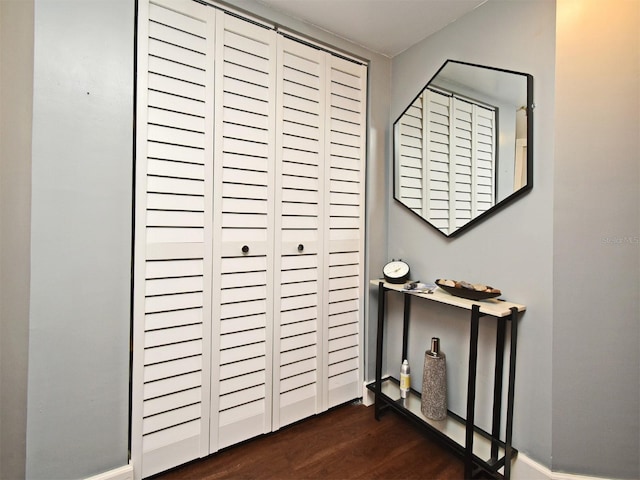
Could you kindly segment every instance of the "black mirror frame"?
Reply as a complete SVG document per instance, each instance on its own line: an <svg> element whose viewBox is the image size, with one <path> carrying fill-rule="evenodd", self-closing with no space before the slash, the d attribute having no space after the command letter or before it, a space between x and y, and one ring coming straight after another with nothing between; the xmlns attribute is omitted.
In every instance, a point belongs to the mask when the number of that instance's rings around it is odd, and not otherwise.
<svg viewBox="0 0 640 480"><path fill-rule="evenodd" d="M533 75L510 70L448 59L444 63L412 100L407 107L394 122L392 126L393 148L392 160L393 174L393 199L442 235L448 238L453 238L468 230L488 218L531 190L534 184L533 171L533 126L534 120L533 111L535 107L533 99ZM526 167L527 181L525 185L485 211L451 233L447 234L408 207L398 199L396 188L396 170L395 166L397 149L395 132L396 126L402 117L427 87L433 81L449 62L454 62L459 64L513 74L525 77L527 82L527 102L526 106L527 124L527 163Z"/></svg>

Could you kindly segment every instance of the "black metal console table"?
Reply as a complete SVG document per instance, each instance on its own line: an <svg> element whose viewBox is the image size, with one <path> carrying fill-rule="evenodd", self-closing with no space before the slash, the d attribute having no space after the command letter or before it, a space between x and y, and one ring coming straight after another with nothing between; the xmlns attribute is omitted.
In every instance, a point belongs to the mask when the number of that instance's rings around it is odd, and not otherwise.
<svg viewBox="0 0 640 480"><path fill-rule="evenodd" d="M379 286L378 308L376 370L375 382L366 386L375 394L375 418L379 420L382 410L389 408L407 417L420 427L425 429L465 459L465 479L471 479L484 472L494 478L510 480L511 459L518 453L512 444L517 328L518 313L526 310L525 306L494 299L479 301L469 300L451 295L438 288L432 293L421 293L405 290L402 285L386 283L382 280L372 280L370 284ZM417 297L465 309L471 311L470 326L469 371L468 375L466 419L448 410L448 418L439 422L428 419L421 413L421 393L412 389L405 399L400 398L399 381L393 377L382 377L383 339L386 296L389 291L399 292L404 295L404 313L402 359L407 358L408 336L411 300ZM485 315L497 318L492 423L491 433L487 432L474 425L479 319ZM500 440L504 359L505 354L506 321L511 322L505 440Z"/></svg>

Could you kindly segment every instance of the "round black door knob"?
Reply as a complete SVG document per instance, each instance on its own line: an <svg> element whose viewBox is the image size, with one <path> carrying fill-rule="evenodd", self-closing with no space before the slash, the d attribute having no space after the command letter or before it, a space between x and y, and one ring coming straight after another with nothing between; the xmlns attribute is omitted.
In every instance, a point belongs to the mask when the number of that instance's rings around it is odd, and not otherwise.
<svg viewBox="0 0 640 480"><path fill-rule="evenodd" d="M304 250L304 246L303 244L299 244L297 248L298 251L301 252Z"/></svg>
<svg viewBox="0 0 640 480"><path fill-rule="evenodd" d="M249 252L249 247L248 245L244 245L242 248L242 252L246 254L247 253Z"/></svg>

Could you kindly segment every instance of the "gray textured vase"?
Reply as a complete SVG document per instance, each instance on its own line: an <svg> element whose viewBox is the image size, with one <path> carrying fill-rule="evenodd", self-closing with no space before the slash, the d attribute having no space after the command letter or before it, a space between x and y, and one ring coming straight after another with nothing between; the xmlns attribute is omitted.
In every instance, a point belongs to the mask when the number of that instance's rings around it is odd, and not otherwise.
<svg viewBox="0 0 640 480"><path fill-rule="evenodd" d="M446 418L447 414L447 398L446 375L446 357L444 353L440 352L439 338L434 337L432 340L431 349L425 352L423 375L421 403L421 412L428 418L434 420L442 420Z"/></svg>

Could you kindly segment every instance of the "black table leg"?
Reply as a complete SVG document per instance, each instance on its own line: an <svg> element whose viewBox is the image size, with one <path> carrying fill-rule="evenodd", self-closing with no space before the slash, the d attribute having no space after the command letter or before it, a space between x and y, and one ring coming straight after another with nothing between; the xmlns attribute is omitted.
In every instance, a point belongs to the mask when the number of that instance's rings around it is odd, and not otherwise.
<svg viewBox="0 0 640 480"><path fill-rule="evenodd" d="M382 281L381 283L380 281L378 289L378 321L377 326L376 359L375 386L375 399L374 414L377 421L380 417L380 412L382 405L381 386L382 366L383 344L385 305L386 290Z"/></svg>
<svg viewBox="0 0 640 480"><path fill-rule="evenodd" d="M467 396L466 436L465 445L465 479L472 479L473 469L473 439L475 416L476 373L477 365L478 336L480 312L480 306L475 304L472 307L469 357L468 385Z"/></svg>
<svg viewBox="0 0 640 480"><path fill-rule="evenodd" d="M498 318L497 323L495 358L494 385L493 404L492 431L492 436L491 461L495 463L498 458L498 443L497 441L500 437L500 430L502 402L503 369L504 365L504 352L506 328L506 318Z"/></svg>
<svg viewBox="0 0 640 480"><path fill-rule="evenodd" d="M510 348L509 371L507 403L506 428L504 479L509 480L510 478L511 462L513 453L512 442L513 418L514 405L516 354L518 309L512 306L511 311L511 333Z"/></svg>
<svg viewBox="0 0 640 480"><path fill-rule="evenodd" d="M402 357L400 360L401 364L407 358L408 352L408 339L409 325L411 305L411 295L404 295L404 306L403 329L403 334Z"/></svg>

